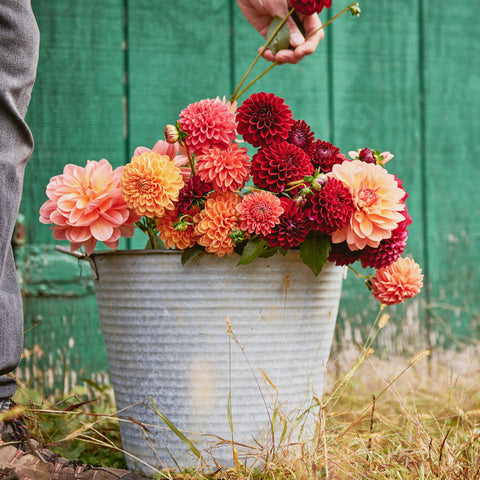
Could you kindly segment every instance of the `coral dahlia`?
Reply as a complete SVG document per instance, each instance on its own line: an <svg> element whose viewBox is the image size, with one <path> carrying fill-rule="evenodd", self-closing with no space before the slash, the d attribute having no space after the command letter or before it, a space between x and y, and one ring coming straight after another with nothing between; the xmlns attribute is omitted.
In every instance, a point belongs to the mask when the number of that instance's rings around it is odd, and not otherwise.
<svg viewBox="0 0 480 480"><path fill-rule="evenodd" d="M311 15L315 13L320 13L324 7L328 9L331 7L332 0L290 0L290 5L294 8L296 12L305 15Z"/></svg>
<svg viewBox="0 0 480 480"><path fill-rule="evenodd" d="M352 250L362 249L367 246L378 247L381 241L390 237L392 233L406 217L401 213L405 208L403 201L405 193L398 185L394 176L390 174L381 166L363 162L359 160L344 161L341 165L334 165L331 175L341 181L350 191L354 205L354 211L348 224L340 230L332 233L332 243L338 243L346 241Z"/></svg>
<svg viewBox="0 0 480 480"><path fill-rule="evenodd" d="M216 147L207 149L197 158L197 174L201 180L212 185L215 191L234 191L243 187L250 177L250 164L248 152L246 148L241 148L235 143L231 143L224 150Z"/></svg>
<svg viewBox="0 0 480 480"><path fill-rule="evenodd" d="M179 192L184 185L180 169L170 160L169 156L163 155L153 152L145 152L137 157L133 157L130 163L125 166L122 174L121 187L126 204L139 215L152 218L163 216L165 209L174 209L173 202L177 200Z"/></svg>
<svg viewBox="0 0 480 480"><path fill-rule="evenodd" d="M305 239L310 229L309 221L299 205L294 201L287 197L282 197L280 200L284 211L280 218L279 223L272 229L271 233L264 237L270 247L274 247L278 246L282 248L287 249L300 245Z"/></svg>
<svg viewBox="0 0 480 480"><path fill-rule="evenodd" d="M260 149L253 157L251 165L251 172L254 183L259 188L279 193L283 192L289 183L303 179L305 176L313 174L314 169L309 156L300 148L285 141Z"/></svg>
<svg viewBox="0 0 480 480"><path fill-rule="evenodd" d="M321 172L326 173L330 172L334 164L340 164L345 160L345 156L341 153L339 148L328 142L320 140L316 140L312 145L310 154L312 163L315 169L319 169Z"/></svg>
<svg viewBox="0 0 480 480"><path fill-rule="evenodd" d="M256 191L243 197L242 202L237 206L237 210L240 216L240 229L249 233L262 235L264 236L269 234L274 226L279 223L280 216L284 211L279 198L269 192L263 191Z"/></svg>
<svg viewBox="0 0 480 480"><path fill-rule="evenodd" d="M203 209L194 216L195 232L199 237L198 244L203 245L208 253L214 253L219 257L232 254L235 246L229 235L232 231L239 228L239 215L236 208L241 201L241 197L237 194L232 192L213 192L208 196Z"/></svg>
<svg viewBox="0 0 480 480"><path fill-rule="evenodd" d="M372 295L383 304L390 305L401 303L407 298L411 298L419 293L423 285L423 276L420 266L413 260L409 258L404 258L400 257L397 261L390 265L376 270L376 274L371 280Z"/></svg>
<svg viewBox="0 0 480 480"><path fill-rule="evenodd" d="M134 224L140 218L130 211L122 195L120 184L123 166L113 170L111 165L107 160L103 159L99 161L88 161L85 167L69 164L64 167L63 174L53 177L48 184L46 191L49 200L44 203L40 210L40 222L47 224L56 224L53 228L53 235L56 240L68 240L71 244L71 251L78 250L83 244L88 255L92 253L98 241L102 241L108 248L117 249L119 236L130 237L134 235Z"/></svg>
<svg viewBox="0 0 480 480"><path fill-rule="evenodd" d="M289 131L294 122L290 108L286 105L284 100L271 93L260 92L253 94L247 99L242 104L238 109L236 118L238 123L237 130L239 134L243 135L243 139L255 147L265 146L268 144L278 142L288 138Z"/></svg>
<svg viewBox="0 0 480 480"><path fill-rule="evenodd" d="M342 182L334 178L329 178L327 183L320 191L316 191L309 199L309 205L307 215L311 221L312 229L324 234L330 234L335 231L342 229L349 221L353 211L353 201L349 190L344 186Z"/></svg>
<svg viewBox="0 0 480 480"><path fill-rule="evenodd" d="M208 147L214 147L224 148L236 138L236 128L235 115L230 108L230 104L225 103L218 99L205 99L191 104L181 111L180 116L180 127L182 131L188 134L185 140L186 145L190 151L196 154L200 154Z"/></svg>

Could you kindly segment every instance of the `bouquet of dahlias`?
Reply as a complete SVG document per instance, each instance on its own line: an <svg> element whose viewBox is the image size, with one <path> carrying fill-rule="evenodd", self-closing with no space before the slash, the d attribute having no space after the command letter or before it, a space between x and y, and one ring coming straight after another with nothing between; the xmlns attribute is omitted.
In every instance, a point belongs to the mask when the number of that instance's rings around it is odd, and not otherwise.
<svg viewBox="0 0 480 480"><path fill-rule="evenodd" d="M272 93L254 93L237 108L238 88L231 99L204 99L191 104L182 110L176 123L165 127L165 140L160 140L153 148L137 147L130 163L114 170L107 160L88 161L85 167L67 165L62 175L54 176L47 187L48 199L40 209L40 222L54 225L54 239L70 241L72 252L83 246L89 256L99 240L112 249L118 248L119 237L132 237L136 226L149 236L147 247L183 250L182 263L203 252L220 256L239 254L239 264L247 264L259 258L298 248L302 260L317 276L327 260L343 266L358 261L365 267L377 268L375 276L367 276L367 284L376 298L384 304L398 303L419 293L423 277L419 266L410 259L402 258L411 221L405 202L407 196L400 179L386 170L385 165L394 155L365 148L351 153L349 160L331 143L317 138L305 121L294 119L291 110L284 100ZM325 2L297 1L299 8L315 5L323 8ZM244 142L257 150L251 158Z"/></svg>

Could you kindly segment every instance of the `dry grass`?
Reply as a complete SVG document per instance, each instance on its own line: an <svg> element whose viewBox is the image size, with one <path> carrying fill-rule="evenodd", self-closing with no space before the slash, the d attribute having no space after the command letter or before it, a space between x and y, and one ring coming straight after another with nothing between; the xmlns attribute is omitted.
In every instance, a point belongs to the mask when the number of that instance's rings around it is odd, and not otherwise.
<svg viewBox="0 0 480 480"><path fill-rule="evenodd" d="M380 359L371 352L359 361L352 360L352 352L344 352L333 361L354 366L350 372L344 372L338 379L329 376L319 415L319 426L316 436L308 442L302 443L295 442L287 435L282 445L277 445L274 453L270 450L268 460L259 463L261 467L246 469L239 465L234 469L221 469L217 471L166 473L157 478L184 479L323 479L385 479L420 480L424 479L469 480L480 479L480 352L472 347L462 352L435 352L432 357L421 351L415 358ZM50 412L51 400L45 399L33 401L29 414L31 424L36 434L43 432L43 439L61 453L69 457L76 452L79 460L108 465L123 466L118 448L119 440L117 424L104 411L113 412L110 391L98 389L86 396L101 398L97 403L67 407L83 399L86 395L75 395L66 402L55 406L56 413ZM331 372L337 371L334 362L330 367Z"/></svg>

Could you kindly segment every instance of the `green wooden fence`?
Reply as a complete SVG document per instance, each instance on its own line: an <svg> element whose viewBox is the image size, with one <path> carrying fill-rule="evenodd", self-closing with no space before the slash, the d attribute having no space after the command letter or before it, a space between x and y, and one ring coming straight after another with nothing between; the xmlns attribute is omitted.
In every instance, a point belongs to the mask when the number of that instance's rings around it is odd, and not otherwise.
<svg viewBox="0 0 480 480"><path fill-rule="evenodd" d="M26 232L16 238L16 254L24 295L26 328L24 361L18 375L34 388L68 389L85 377L103 383L108 377L108 365L88 266L55 251L50 229L38 222L38 211L45 198L44 190L51 176L61 172L65 163L85 163L87 159L107 158L115 166L126 163L137 145L151 146L163 136L163 125L176 121L179 111L192 101L230 94L263 41L238 11L235 0L190 1L134 0L32 0L41 33L40 65L28 118L36 140L36 149L27 170L20 220ZM326 37L315 54L296 66L279 66L251 90L275 92L291 106L295 117L309 122L317 137L337 144L344 152L366 146L395 153L393 166L410 194L408 204L413 220L407 249L422 265L427 277L423 294L407 305L393 309L393 320L380 337L377 348L380 353L416 352L420 348L462 348L479 340L479 228L480 198L478 185L480 69L480 29L470 0L422 0L362 0L360 4L364 15L359 20L346 14L326 28ZM361 282L350 274L345 283L335 348L345 347L365 337L378 309ZM321 13L324 21L347 5L335 0L332 9ZM122 247L140 246L144 239L135 239Z"/></svg>

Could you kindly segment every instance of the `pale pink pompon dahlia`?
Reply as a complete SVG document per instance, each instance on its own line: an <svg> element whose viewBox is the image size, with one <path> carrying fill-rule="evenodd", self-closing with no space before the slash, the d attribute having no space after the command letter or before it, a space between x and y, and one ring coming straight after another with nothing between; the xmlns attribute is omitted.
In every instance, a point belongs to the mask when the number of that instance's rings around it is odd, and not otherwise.
<svg viewBox="0 0 480 480"><path fill-rule="evenodd" d="M401 212L405 210L403 200L405 196L405 191L399 187L395 177L387 172L382 166L357 160L351 160L333 166L331 175L341 181L350 191L354 205L354 210L349 223L342 229L333 233L332 238L333 243L339 243L346 241L351 250L359 250L368 246L377 248L381 241L390 237L392 233L405 218Z"/></svg>
<svg viewBox="0 0 480 480"><path fill-rule="evenodd" d="M115 250L118 246L119 237L132 237L134 232L134 224L140 218L129 210L121 192L120 183L123 167L114 170L107 160L103 159L99 161L87 161L85 168L71 164L65 166L63 174L53 177L47 186L46 193L49 199L42 206L40 210L40 222L47 224L56 224L53 228L53 235L56 240L68 240L71 244L71 250L76 251L84 244L87 254L91 254L96 246L97 241L102 241L106 246Z"/></svg>
<svg viewBox="0 0 480 480"><path fill-rule="evenodd" d="M373 296L383 304L390 305L401 303L406 299L411 298L419 293L423 285L423 276L420 266L413 260L409 258L401 258L394 263L386 267L376 270L376 274L371 280L371 287Z"/></svg>

